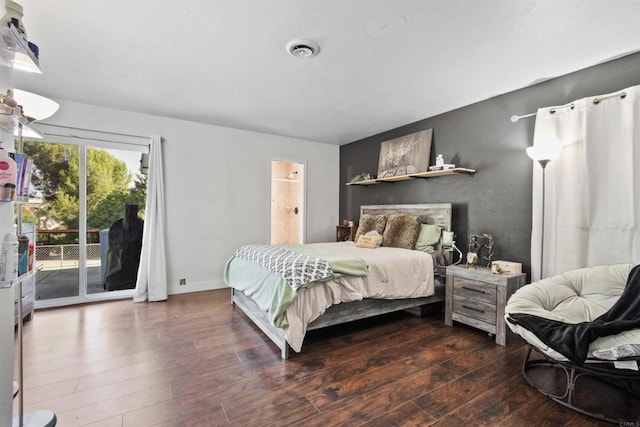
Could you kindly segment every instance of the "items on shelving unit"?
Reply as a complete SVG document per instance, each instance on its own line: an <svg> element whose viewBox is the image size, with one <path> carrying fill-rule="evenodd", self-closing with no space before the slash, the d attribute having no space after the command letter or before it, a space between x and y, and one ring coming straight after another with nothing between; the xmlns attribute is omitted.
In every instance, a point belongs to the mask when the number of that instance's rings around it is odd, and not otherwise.
<svg viewBox="0 0 640 427"><path fill-rule="evenodd" d="M17 171L17 165L15 161L1 145L0 148L0 201L10 202L14 200L16 193Z"/></svg>
<svg viewBox="0 0 640 427"><path fill-rule="evenodd" d="M22 198L28 198L31 192L31 178L33 171L33 161L23 154L17 153L9 153L10 157L12 157L16 164L17 170L17 174L15 188L15 195L18 200Z"/></svg>
<svg viewBox="0 0 640 427"><path fill-rule="evenodd" d="M437 170L425 172L414 173L406 175L393 176L377 179L366 180L346 183L346 185L356 185L365 186L387 182L394 183L392 182L404 181L422 177L423 179L460 174L472 175L476 173L475 169L459 167L454 168Z"/></svg>
<svg viewBox="0 0 640 427"><path fill-rule="evenodd" d="M9 232L4 235L0 252L0 287L6 284L10 284L17 279L19 270L18 265L18 249L19 243L17 237L14 233Z"/></svg>

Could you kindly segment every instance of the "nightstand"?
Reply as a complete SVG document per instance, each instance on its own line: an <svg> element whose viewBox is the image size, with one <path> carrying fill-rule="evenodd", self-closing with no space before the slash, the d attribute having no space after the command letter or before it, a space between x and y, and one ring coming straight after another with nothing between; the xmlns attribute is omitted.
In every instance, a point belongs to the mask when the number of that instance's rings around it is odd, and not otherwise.
<svg viewBox="0 0 640 427"><path fill-rule="evenodd" d="M503 346L516 342L517 338L507 327L504 318L504 311L506 303L510 296L526 282L526 274L501 275L492 273L487 269L482 267L470 268L463 266L447 266L446 274L445 325L452 326L454 320L485 331L495 335L495 342Z"/></svg>
<svg viewBox="0 0 640 427"><path fill-rule="evenodd" d="M354 241L357 230L357 226L349 226L338 225L336 228L336 242L349 240Z"/></svg>

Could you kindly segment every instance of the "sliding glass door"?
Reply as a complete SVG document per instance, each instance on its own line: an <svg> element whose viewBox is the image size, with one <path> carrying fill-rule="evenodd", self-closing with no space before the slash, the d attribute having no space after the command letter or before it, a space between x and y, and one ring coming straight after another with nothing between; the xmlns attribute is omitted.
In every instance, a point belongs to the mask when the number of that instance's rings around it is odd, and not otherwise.
<svg viewBox="0 0 640 427"><path fill-rule="evenodd" d="M141 173L141 157L148 150L143 146L111 145L106 143L96 144L81 140L73 144L56 142L26 141L24 152L35 162L28 211L23 213L23 222L35 224L37 239L35 251L35 263L39 271L36 277L36 307L48 307L104 298L122 297L132 294L138 265L132 271L131 264L136 261L136 249L139 255L138 240L141 245L141 229L138 225L143 222L146 191L146 176ZM122 225L126 213L130 215L128 225L135 224L138 235L126 234L123 240Z"/></svg>

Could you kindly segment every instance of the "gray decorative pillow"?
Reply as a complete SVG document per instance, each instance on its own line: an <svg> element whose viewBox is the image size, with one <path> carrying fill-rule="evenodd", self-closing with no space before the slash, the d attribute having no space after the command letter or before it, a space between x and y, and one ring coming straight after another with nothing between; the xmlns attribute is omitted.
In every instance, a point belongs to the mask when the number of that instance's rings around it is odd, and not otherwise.
<svg viewBox="0 0 640 427"><path fill-rule="evenodd" d="M411 215L399 214L389 215L383 234L383 246L410 249L414 249L417 237L420 230L420 226L421 224L418 217Z"/></svg>
<svg viewBox="0 0 640 427"><path fill-rule="evenodd" d="M384 231L387 218L386 215L379 215L363 214L360 219L356 235L354 240L357 242L360 236L365 234L371 231L376 231L382 235Z"/></svg>

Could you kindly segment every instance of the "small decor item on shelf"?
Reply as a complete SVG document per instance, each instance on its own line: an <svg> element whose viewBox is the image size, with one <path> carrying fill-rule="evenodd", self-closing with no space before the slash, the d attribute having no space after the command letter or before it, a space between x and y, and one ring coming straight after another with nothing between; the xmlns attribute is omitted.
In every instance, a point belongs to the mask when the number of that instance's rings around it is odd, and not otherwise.
<svg viewBox="0 0 640 427"><path fill-rule="evenodd" d="M455 164L448 164L444 163L444 158L442 154L438 154L436 157L436 164L433 166L429 166L428 170L431 171L437 171L442 170L453 169L455 168Z"/></svg>
<svg viewBox="0 0 640 427"><path fill-rule="evenodd" d="M375 179L372 174L368 173L360 173L351 179L350 183L355 183L363 181L371 180Z"/></svg>
<svg viewBox="0 0 640 427"><path fill-rule="evenodd" d="M477 264L487 268L489 268L494 254L493 249L493 236L486 233L480 234L470 234L468 244L468 251L477 255Z"/></svg>

